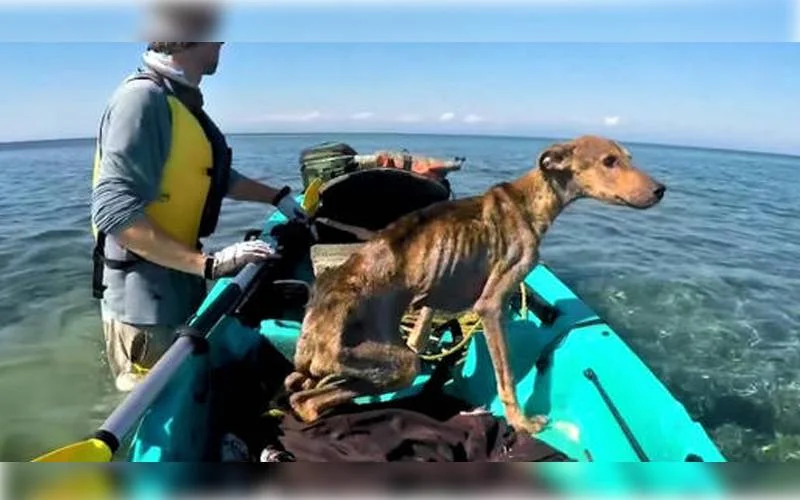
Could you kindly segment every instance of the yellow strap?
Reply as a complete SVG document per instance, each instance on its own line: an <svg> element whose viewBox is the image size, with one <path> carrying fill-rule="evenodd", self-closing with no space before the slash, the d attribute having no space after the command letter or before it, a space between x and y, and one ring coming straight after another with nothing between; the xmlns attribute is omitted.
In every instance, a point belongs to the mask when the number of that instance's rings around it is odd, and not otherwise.
<svg viewBox="0 0 800 500"><path fill-rule="evenodd" d="M441 351L435 354L419 354L420 358L426 361L439 361L448 356L464 348L476 333L483 330L483 325L479 316L471 311L458 315L458 321L461 327L463 334L462 340L452 347ZM416 322L417 312L405 314L401 323L401 328L407 337ZM520 312L524 318L527 316L527 291L524 283L520 283L521 303ZM441 314L437 318L436 313L430 327L435 328L450 320L448 318L442 318Z"/></svg>
<svg viewBox="0 0 800 500"><path fill-rule="evenodd" d="M146 375L149 373L150 369L142 367L142 366L136 363L132 363L132 371L134 374L141 375Z"/></svg>

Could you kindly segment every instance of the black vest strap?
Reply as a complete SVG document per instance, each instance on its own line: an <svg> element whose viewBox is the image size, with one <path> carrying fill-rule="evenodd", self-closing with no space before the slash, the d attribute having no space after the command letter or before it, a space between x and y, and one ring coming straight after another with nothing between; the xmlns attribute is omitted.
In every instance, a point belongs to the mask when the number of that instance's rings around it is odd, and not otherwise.
<svg viewBox="0 0 800 500"><path fill-rule="evenodd" d="M232 150L228 145L223 134L203 110L192 110L202 127L212 146L213 161L212 166L208 173L211 178L210 188L205 203L199 229L199 237L207 237L214 232L218 223L222 203L227 190L232 162Z"/></svg>

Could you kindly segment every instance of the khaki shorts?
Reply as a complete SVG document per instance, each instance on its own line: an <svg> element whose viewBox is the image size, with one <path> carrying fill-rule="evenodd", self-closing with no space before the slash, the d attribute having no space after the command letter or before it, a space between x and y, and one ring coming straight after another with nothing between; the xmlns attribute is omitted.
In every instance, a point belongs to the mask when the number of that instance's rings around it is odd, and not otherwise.
<svg viewBox="0 0 800 500"><path fill-rule="evenodd" d="M143 325L132 325L113 320L105 320L103 324L107 358L118 390L123 391L129 391L158 360L172 344L175 338L174 327Z"/></svg>

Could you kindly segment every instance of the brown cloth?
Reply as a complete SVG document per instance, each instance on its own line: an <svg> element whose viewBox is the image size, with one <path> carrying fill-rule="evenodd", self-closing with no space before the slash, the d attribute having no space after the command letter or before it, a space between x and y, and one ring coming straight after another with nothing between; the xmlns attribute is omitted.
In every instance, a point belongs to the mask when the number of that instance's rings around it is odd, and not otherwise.
<svg viewBox="0 0 800 500"><path fill-rule="evenodd" d="M305 424L289 413L283 418L274 448L286 450L299 462L396 462L400 461L453 462L571 461L566 455L525 433L518 433L503 420L483 411L474 411L460 400L439 393L433 396L417 396L398 401L345 410L324 417L312 424Z"/></svg>

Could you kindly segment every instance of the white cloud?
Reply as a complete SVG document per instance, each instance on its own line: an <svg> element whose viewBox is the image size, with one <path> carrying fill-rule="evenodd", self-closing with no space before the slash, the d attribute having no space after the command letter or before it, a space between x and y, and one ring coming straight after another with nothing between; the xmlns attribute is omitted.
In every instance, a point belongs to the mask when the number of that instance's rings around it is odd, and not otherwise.
<svg viewBox="0 0 800 500"><path fill-rule="evenodd" d="M451 112L445 112L447 113L443 113L440 117L439 120L443 122L447 122L451 121L455 118L455 114Z"/></svg>
<svg viewBox="0 0 800 500"><path fill-rule="evenodd" d="M463 120L464 123L478 123L484 121L484 118L478 115L474 114L470 114L466 116L465 116Z"/></svg>
<svg viewBox="0 0 800 500"><path fill-rule="evenodd" d="M317 120L322 117L322 113L316 110L308 112L292 113L280 113L263 115L254 121L279 122L308 122Z"/></svg>
<svg viewBox="0 0 800 500"><path fill-rule="evenodd" d="M603 121L606 126L612 127L618 125L620 121L620 117L618 116L607 116L609 117L605 117Z"/></svg>
<svg viewBox="0 0 800 500"><path fill-rule="evenodd" d="M419 115L415 114L404 114L399 117L398 118L397 120L404 123L413 123L421 121L422 118Z"/></svg>
<svg viewBox="0 0 800 500"><path fill-rule="evenodd" d="M353 120L366 120L372 118L375 114L371 112L360 112L352 115L351 118Z"/></svg>

